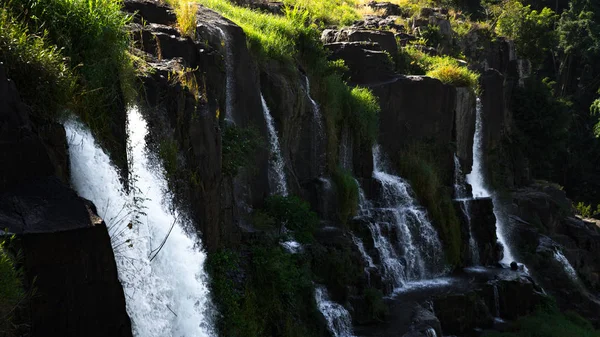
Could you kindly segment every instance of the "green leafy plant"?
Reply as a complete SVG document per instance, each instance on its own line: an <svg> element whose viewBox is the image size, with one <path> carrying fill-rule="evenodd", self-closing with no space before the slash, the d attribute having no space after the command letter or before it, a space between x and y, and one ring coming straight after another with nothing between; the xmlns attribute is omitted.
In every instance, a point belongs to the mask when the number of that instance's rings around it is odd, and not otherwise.
<svg viewBox="0 0 600 337"><path fill-rule="evenodd" d="M263 140L260 136L258 130L254 127L241 128L234 125L225 127L223 132L222 141L222 171L225 176L235 176L241 168L250 166L254 159L255 152L263 145Z"/></svg>
<svg viewBox="0 0 600 337"><path fill-rule="evenodd" d="M345 224L354 216L355 216L358 209L359 195L358 185L351 173L340 168L338 168L333 175L333 181L336 187L336 193L338 197L338 216L341 223Z"/></svg>

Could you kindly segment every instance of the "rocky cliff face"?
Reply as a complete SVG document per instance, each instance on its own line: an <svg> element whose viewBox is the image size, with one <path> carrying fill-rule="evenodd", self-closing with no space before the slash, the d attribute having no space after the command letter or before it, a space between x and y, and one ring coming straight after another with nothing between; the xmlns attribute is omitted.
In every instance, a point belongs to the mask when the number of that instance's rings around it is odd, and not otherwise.
<svg viewBox="0 0 600 337"><path fill-rule="evenodd" d="M3 164L0 173L0 220L5 231L18 235L14 248L22 251L22 264L26 289L35 289L35 295L26 302L31 336L47 336L49 332L63 336L131 336L130 320L125 310L125 301L123 291L119 282L110 240L105 225L95 214L95 209L92 204L78 197L68 184L68 166L65 135L61 125L35 125L31 123L27 105L21 101L16 87L6 76L0 64L0 152Z"/></svg>

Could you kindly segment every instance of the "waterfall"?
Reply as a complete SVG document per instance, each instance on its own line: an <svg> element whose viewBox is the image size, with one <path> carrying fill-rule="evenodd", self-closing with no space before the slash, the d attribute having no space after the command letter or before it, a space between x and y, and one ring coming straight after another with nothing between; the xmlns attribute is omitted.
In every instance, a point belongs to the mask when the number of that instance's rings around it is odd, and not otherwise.
<svg viewBox="0 0 600 337"><path fill-rule="evenodd" d="M167 184L162 174L163 170L161 164L149 162L145 141L147 127L138 110L134 108L128 112L129 154L131 161L131 192L125 193L116 170L109 158L97 144L89 130L73 119L66 122L65 127L69 143L69 151L73 186L82 197L92 200L97 207L99 215L107 222L118 269L119 278L125 293L127 312L131 318L134 336L144 337L153 336L215 336L211 323L210 311L211 305L204 266L206 255L202 250L201 243L194 231L187 230L181 215L174 211L169 211L169 200L162 201Z"/></svg>
<svg viewBox="0 0 600 337"><path fill-rule="evenodd" d="M554 257L563 267L563 268L567 274L573 281L577 282L578 280L577 272L564 255L560 250L556 249L554 253Z"/></svg>
<svg viewBox="0 0 600 337"><path fill-rule="evenodd" d="M375 247L379 255L384 277L397 289L403 286L410 281L415 281L434 276L443 270L443 249L437 233L427 218L425 211L418 206L411 194L410 186L402 178L386 173L385 161L377 144L373 149L373 156L374 166L373 177L381 186L381 192L376 202L368 200L359 184L359 209L358 216L366 221L372 236Z"/></svg>
<svg viewBox="0 0 600 337"><path fill-rule="evenodd" d="M375 265L372 259L368 254L365 249L364 245L361 239L357 237L352 233L350 233L354 244L356 245L360 252L363 259L366 263L367 264L367 268L373 268L376 266Z"/></svg>
<svg viewBox="0 0 600 337"><path fill-rule="evenodd" d="M437 333L436 333L435 329L434 329L430 327L425 331L425 336L430 337L437 337Z"/></svg>
<svg viewBox="0 0 600 337"><path fill-rule="evenodd" d="M270 166L269 177L271 185L271 189L274 190L274 194L278 194L284 196L288 196L287 184L285 176L285 164L281 153L279 140L271 114L263 95L261 94L262 107L269 135L270 151Z"/></svg>
<svg viewBox="0 0 600 337"><path fill-rule="evenodd" d="M500 209L501 205L499 198L491 194L486 187L484 179L483 158L483 107L480 98L477 98L476 111L476 125L473 146L473 164L471 173L467 175L467 182L472 186L472 193L474 198L492 197L494 208L494 212L496 219L496 233L498 240L502 245L504 250L504 256L501 263L509 264L515 260L512 253L505 235L505 225L506 217L502 214Z"/></svg>
<svg viewBox="0 0 600 337"><path fill-rule="evenodd" d="M461 209L466 218L469 232L469 251L472 265L479 265L480 263L478 244L473 234L472 225L470 206L466 184L465 176L463 174L458 156L455 153L454 158L454 175L455 181L454 186L456 199L460 204Z"/></svg>
<svg viewBox="0 0 600 337"><path fill-rule="evenodd" d="M500 312L499 295L498 286L495 282L493 285L494 299L495 310L495 314L497 318L500 318Z"/></svg>
<svg viewBox="0 0 600 337"><path fill-rule="evenodd" d="M324 146L325 136L321 112L318 104L312 97L310 93L310 82L308 76L304 75L305 83L305 88L307 97L311 104L313 115L313 129L311 130L312 152L313 156L310 159L315 161L314 165L316 166L318 174L320 174L324 171L325 161L325 152Z"/></svg>
<svg viewBox="0 0 600 337"><path fill-rule="evenodd" d="M232 123L235 123L233 116L233 107L235 99L235 74L233 49L231 45L231 42L226 32L220 27L216 26L216 28L219 32L223 40L222 44L225 50L226 90L226 100L225 107L226 113L225 120Z"/></svg>
<svg viewBox="0 0 600 337"><path fill-rule="evenodd" d="M328 297L327 290L322 286L315 286L315 299L319 310L326 319L328 328L333 337L353 337L352 326L352 320L350 314L344 307L337 303L331 301Z"/></svg>
<svg viewBox="0 0 600 337"><path fill-rule="evenodd" d="M352 139L347 127L342 127L340 143L338 151L339 153L338 157L339 157L340 166L344 169L351 172L353 171L353 146Z"/></svg>

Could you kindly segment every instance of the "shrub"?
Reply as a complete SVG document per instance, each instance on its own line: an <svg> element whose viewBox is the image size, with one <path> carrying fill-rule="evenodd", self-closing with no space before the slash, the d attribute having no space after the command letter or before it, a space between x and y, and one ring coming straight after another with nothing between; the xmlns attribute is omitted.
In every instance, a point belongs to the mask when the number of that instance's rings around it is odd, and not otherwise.
<svg viewBox="0 0 600 337"><path fill-rule="evenodd" d="M263 208L254 212L253 217L253 222L256 228L265 230L277 228L279 235L283 234L284 228L293 232L295 239L302 243L313 242L313 233L319 222L319 217L310 208L310 204L295 196L285 196L275 195L267 198Z"/></svg>
<svg viewBox="0 0 600 337"><path fill-rule="evenodd" d="M15 259L8 251L8 247L9 239L1 238L0 241L0 319L0 333L6 333L8 336L14 328L13 323L14 316L19 305L25 297L25 292L21 283L21 272L16 267Z"/></svg>
<svg viewBox="0 0 600 337"><path fill-rule="evenodd" d="M7 11L3 10L0 13L0 62L4 63L7 75L16 85L22 98L32 109L32 118L41 122L57 118L62 110L68 107L74 89L75 79L72 73L65 63L65 59L58 48L48 43L46 35L30 34L25 26L16 22Z"/></svg>
<svg viewBox="0 0 600 337"><path fill-rule="evenodd" d="M340 168L338 168L333 175L333 181L336 187L336 191L338 199L338 214L339 220L342 224L346 224L348 220L355 216L358 209L359 189L358 185L351 173Z"/></svg>
<svg viewBox="0 0 600 337"><path fill-rule="evenodd" d="M234 125L226 127L223 132L222 141L222 171L224 175L232 177L236 175L240 168L247 167L253 162L255 154L259 147L263 145L263 141L259 134L258 130L254 127L241 128Z"/></svg>
<svg viewBox="0 0 600 337"><path fill-rule="evenodd" d="M195 37L196 23L196 15L198 8L198 3L188 0L166 0L166 2L174 8L177 19L177 23L178 27L182 34L193 38Z"/></svg>
<svg viewBox="0 0 600 337"><path fill-rule="evenodd" d="M355 7L355 0L331 0L327 1L309 0L284 0L283 3L291 7L296 7L304 9L308 12L313 21L325 25L349 25L360 18Z"/></svg>

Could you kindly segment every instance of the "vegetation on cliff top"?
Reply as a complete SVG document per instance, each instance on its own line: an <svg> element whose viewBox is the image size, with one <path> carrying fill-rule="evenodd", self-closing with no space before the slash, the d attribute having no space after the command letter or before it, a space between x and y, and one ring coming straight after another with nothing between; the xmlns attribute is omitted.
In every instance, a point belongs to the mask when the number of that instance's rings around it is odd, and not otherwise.
<svg viewBox="0 0 600 337"><path fill-rule="evenodd" d="M10 335L15 332L14 317L17 314L19 305L22 305L22 302L25 297L25 291L21 283L21 272L16 268L15 257L11 255L7 247L11 238L0 238L0 335Z"/></svg>

